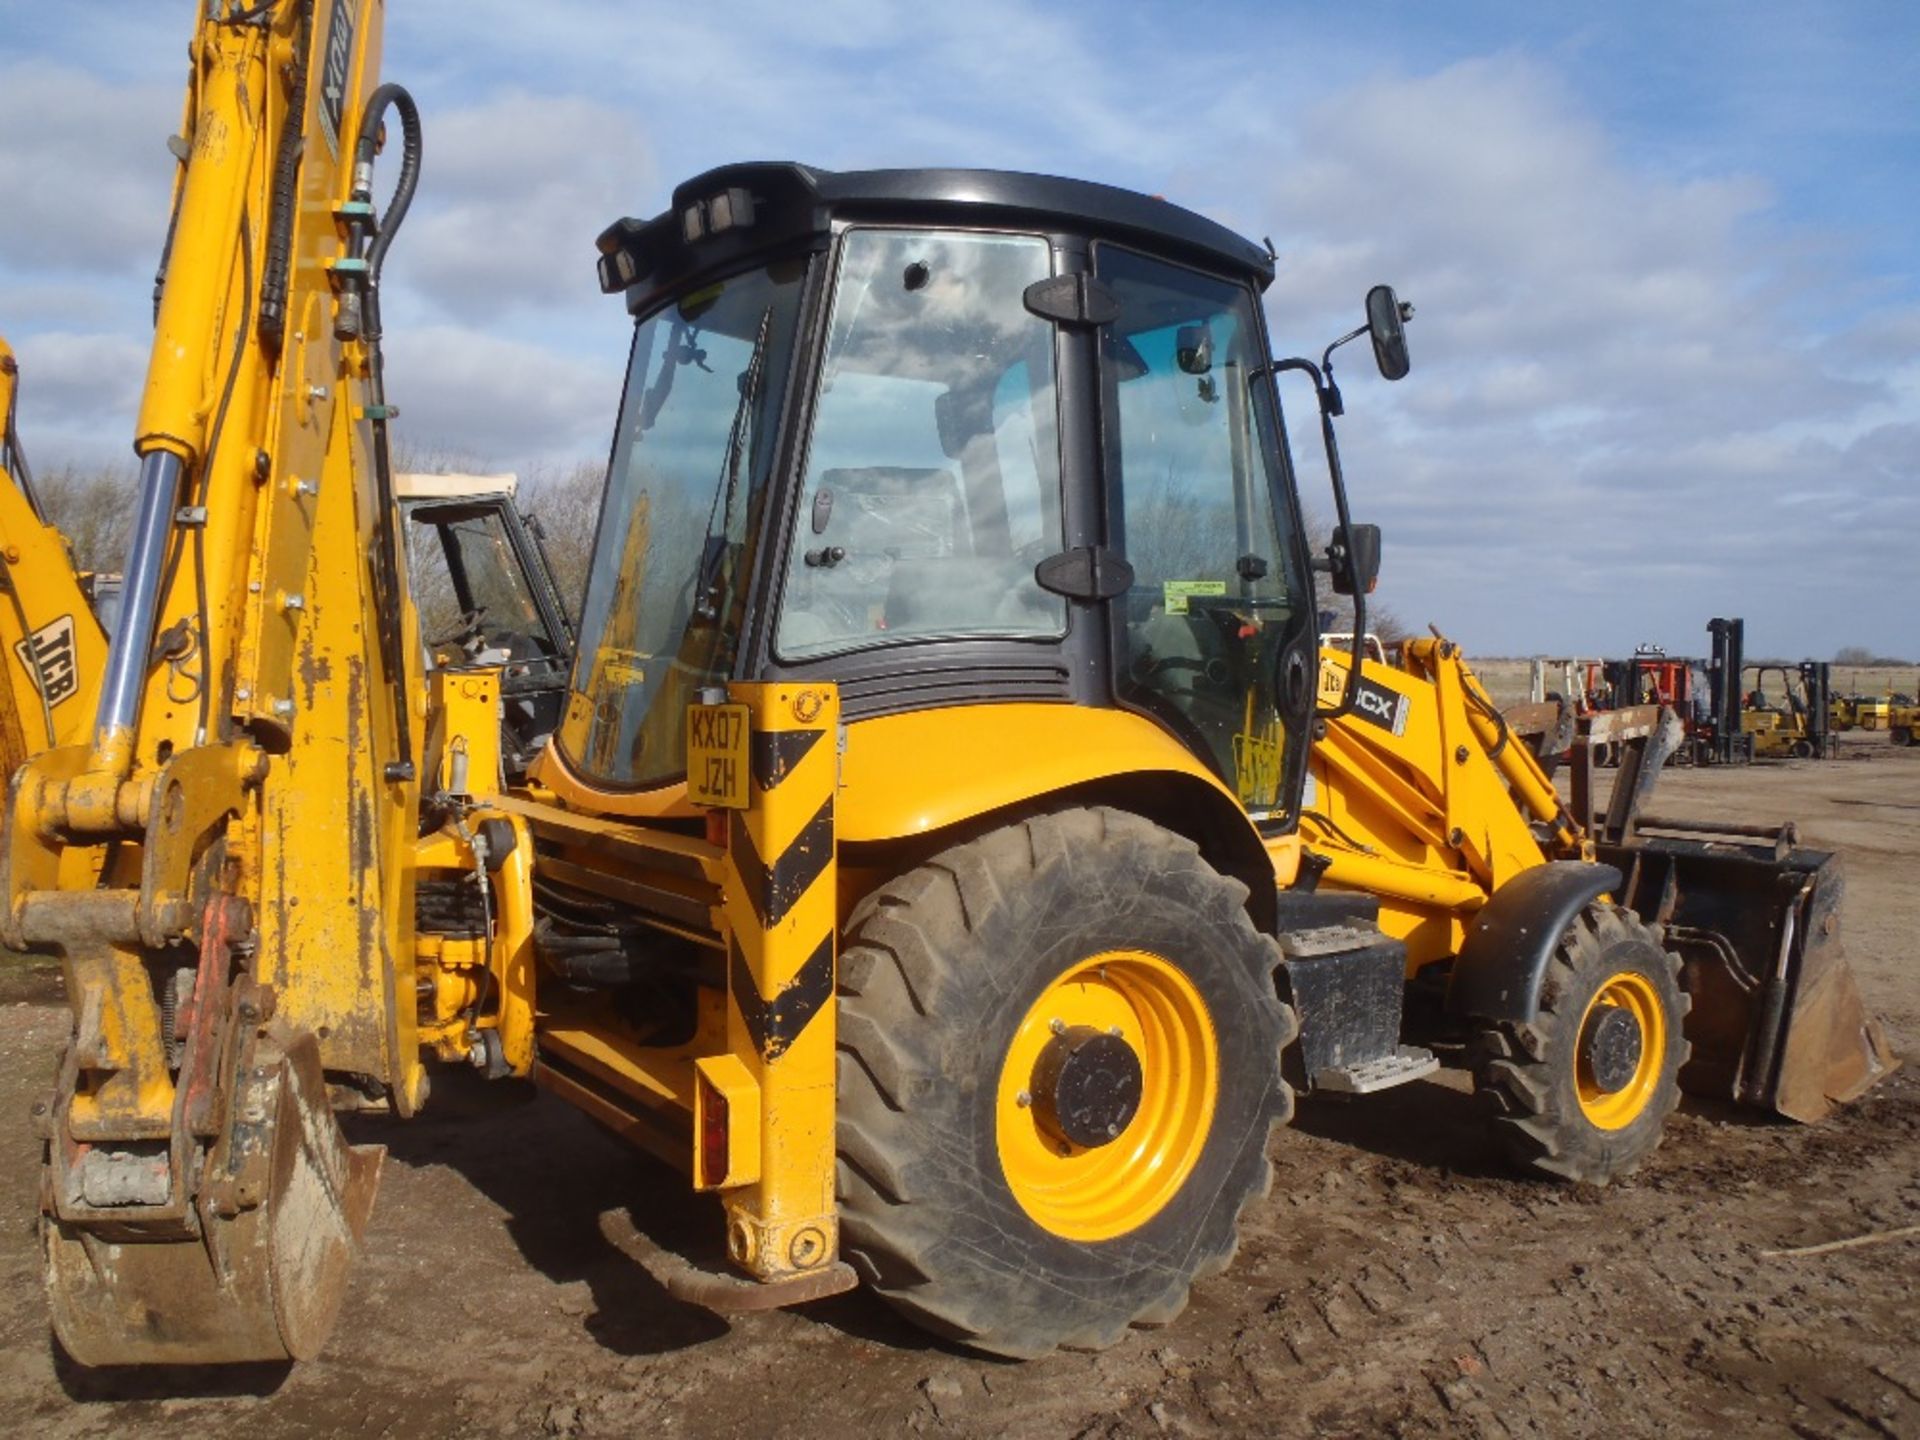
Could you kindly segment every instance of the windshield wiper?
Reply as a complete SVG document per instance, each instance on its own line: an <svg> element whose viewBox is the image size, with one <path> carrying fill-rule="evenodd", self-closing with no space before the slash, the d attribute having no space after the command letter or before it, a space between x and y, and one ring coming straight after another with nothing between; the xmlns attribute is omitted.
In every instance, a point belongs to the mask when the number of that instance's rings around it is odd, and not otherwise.
<svg viewBox="0 0 1920 1440"><path fill-rule="evenodd" d="M717 621L736 494L754 403L760 393L774 308L770 306L763 311L747 366L738 377L739 398L733 418L710 512L696 592L695 613L701 620Z"/></svg>

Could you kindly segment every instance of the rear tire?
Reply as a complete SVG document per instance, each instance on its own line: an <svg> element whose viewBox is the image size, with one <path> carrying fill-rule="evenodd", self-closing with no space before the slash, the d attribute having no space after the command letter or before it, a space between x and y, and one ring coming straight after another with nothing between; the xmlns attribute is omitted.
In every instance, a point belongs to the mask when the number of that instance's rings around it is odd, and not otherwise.
<svg viewBox="0 0 1920 1440"><path fill-rule="evenodd" d="M1476 1090L1493 1111L1492 1131L1516 1166L1539 1175L1600 1185L1631 1172L1659 1145L1665 1122L1679 1102L1678 1073L1691 1052L1681 1030L1691 1002L1679 984L1681 963L1631 911L1596 901L1573 920L1557 944L1543 983L1539 1012L1532 1024L1484 1023L1474 1040ZM1610 1061L1596 1064L1596 1052L1605 1048L1599 1026L1608 1022L1615 1032L1629 1027L1639 1043L1631 1065L1615 1050ZM1632 1026L1607 1014L1624 1011Z"/></svg>
<svg viewBox="0 0 1920 1440"><path fill-rule="evenodd" d="M1902 746L1910 746L1914 743L1912 728L1902 726L1892 728L1890 732L1890 741L1893 745Z"/></svg>
<svg viewBox="0 0 1920 1440"><path fill-rule="evenodd" d="M1812 759L1815 753L1812 741L1805 739L1801 739L1793 742L1791 749L1792 757L1798 759Z"/></svg>
<svg viewBox="0 0 1920 1440"><path fill-rule="evenodd" d="M872 894L855 911L840 968L838 1174L842 1253L887 1302L920 1325L981 1350L1014 1358L1115 1344L1131 1325L1167 1324L1184 1308L1192 1281L1223 1270L1236 1250L1238 1218L1272 1183L1267 1141L1293 1109L1279 1057L1298 1029L1273 985L1280 952L1247 918L1244 887L1212 870L1191 843L1121 810L1077 809L1037 816L952 848ZM1091 1035L1105 1046L1116 1029L1137 1054L1138 1105L1114 1138L1081 1148L1061 1136L1037 1048Z"/></svg>

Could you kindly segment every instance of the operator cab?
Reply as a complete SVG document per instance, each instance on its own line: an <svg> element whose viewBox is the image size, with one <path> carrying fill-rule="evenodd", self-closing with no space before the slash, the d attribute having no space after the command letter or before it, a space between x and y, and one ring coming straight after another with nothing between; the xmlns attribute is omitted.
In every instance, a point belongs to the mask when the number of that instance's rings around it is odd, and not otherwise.
<svg viewBox="0 0 1920 1440"><path fill-rule="evenodd" d="M544 746L561 714L574 645L565 605L555 588L535 531L516 506L516 477L409 473L395 476L396 498L405 522L410 578L430 671L498 668L501 677L502 753L510 781L523 776L533 756Z"/></svg>
<svg viewBox="0 0 1920 1440"><path fill-rule="evenodd" d="M1311 573L1259 297L1274 275L1269 251L1161 199L1083 182L1000 172L932 170L830 173L787 163L724 167L680 186L666 214L614 224L600 237L602 288L623 293L638 323L583 614L580 652L552 763L595 792L662 792L684 779L686 706L731 679L835 681L846 721L958 704L1034 702L1128 709L1151 717L1211 766L1255 820L1290 827L1311 721L1318 657Z"/></svg>

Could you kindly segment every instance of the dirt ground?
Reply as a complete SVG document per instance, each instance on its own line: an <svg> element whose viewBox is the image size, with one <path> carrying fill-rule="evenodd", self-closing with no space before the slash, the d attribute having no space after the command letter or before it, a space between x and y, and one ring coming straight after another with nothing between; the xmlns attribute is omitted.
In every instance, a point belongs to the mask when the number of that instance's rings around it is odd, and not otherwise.
<svg viewBox="0 0 1920 1440"><path fill-rule="evenodd" d="M661 1248L711 1253L717 1213L673 1175L609 1139L565 1106L447 1077L426 1119L356 1129L393 1147L370 1236L343 1319L323 1359L286 1371L89 1374L57 1361L46 1336L33 1231L36 1152L23 1121L67 1019L47 973L0 971L0 1279L13 1301L0 1316L0 1411L19 1434L508 1435L861 1436L883 1434L1055 1436L1264 1435L1920 1435L1920 1240L1909 1238L1810 1256L1768 1253L1920 1224L1920 1076L1909 1068L1833 1121L1806 1129L1689 1103L1640 1175L1599 1192L1510 1179L1481 1137L1463 1089L1425 1081L1356 1103L1310 1099L1275 1143L1276 1191L1253 1216L1234 1267L1200 1286L1181 1320L1099 1355L1066 1355L1023 1365L984 1361L927 1340L860 1292L795 1311L727 1321L671 1300L642 1263ZM1842 851L1850 878L1843 923L1864 993L1899 1038L1920 1035L1920 985L1909 950L1920 915L1920 752L1849 737L1840 760L1673 774L1659 808L1756 822L1795 816L1807 841Z"/></svg>

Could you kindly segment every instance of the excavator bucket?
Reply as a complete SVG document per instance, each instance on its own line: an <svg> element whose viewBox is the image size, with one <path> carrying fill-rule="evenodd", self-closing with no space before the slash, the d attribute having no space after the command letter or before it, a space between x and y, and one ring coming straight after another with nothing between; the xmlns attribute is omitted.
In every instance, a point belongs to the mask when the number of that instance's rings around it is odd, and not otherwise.
<svg viewBox="0 0 1920 1440"><path fill-rule="evenodd" d="M1684 983L1693 1003L1685 1028L1693 1054L1679 1077L1684 1090L1762 1108L1801 1122L1818 1121L1892 1072L1898 1065L1879 1022L1868 1014L1841 944L1838 907L1845 884L1837 856L1798 846L1792 828L1734 827L1641 817L1636 835L1624 844L1600 844L1598 857L1628 877L1621 902L1665 929L1669 942L1684 959Z"/></svg>
<svg viewBox="0 0 1920 1440"><path fill-rule="evenodd" d="M262 1038L231 1096L231 1121L208 1156L199 1199L188 1213L187 1235L158 1238L133 1228L83 1227L49 1214L41 1222L54 1331L65 1350L82 1365L272 1362L311 1358L321 1350L345 1296L350 1270L377 1188L385 1148L346 1145L332 1114L315 1041L304 1034L281 1047Z"/></svg>

